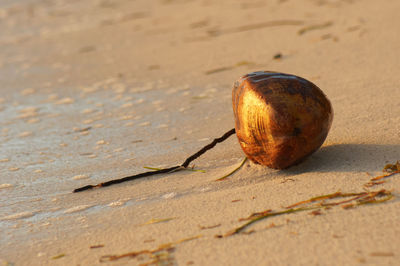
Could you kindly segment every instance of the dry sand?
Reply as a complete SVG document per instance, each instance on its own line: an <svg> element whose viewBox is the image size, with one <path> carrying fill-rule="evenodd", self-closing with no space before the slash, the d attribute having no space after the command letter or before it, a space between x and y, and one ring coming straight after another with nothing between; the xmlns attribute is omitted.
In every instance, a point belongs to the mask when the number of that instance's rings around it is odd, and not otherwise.
<svg viewBox="0 0 400 266"><path fill-rule="evenodd" d="M5 0L0 3L0 260L4 265L128 265L145 264L158 259L158 263L191 265L400 265L400 228L399 175L393 175L384 183L368 188L364 186L372 177L380 174L384 165L400 160L400 16L400 1L350 0L276 0L272 1L194 0L88 0L84 1L54 0ZM144 166L162 167L175 165L207 143L233 127L231 104L231 86L239 76L257 70L270 70L296 74L315 82L331 100L335 113L332 129L323 147L302 164L283 171L272 170L247 162L242 169L221 183L214 180L236 167L244 156L234 136L194 162L197 169L205 169L206 173L184 171L168 175L158 176L82 193L70 193L75 188L141 172ZM245 223L238 219L269 209L280 211L283 207L308 198L329 193L375 191L382 189L391 190L395 198L384 203L345 209L339 206L310 215L310 211L273 217L254 224L243 233L228 237L216 238ZM144 250L154 250L165 243L176 243L150 255L123 258L114 262L100 263L100 257ZM273 59L278 52L283 56L279 59ZM177 243L192 236L196 239Z"/></svg>

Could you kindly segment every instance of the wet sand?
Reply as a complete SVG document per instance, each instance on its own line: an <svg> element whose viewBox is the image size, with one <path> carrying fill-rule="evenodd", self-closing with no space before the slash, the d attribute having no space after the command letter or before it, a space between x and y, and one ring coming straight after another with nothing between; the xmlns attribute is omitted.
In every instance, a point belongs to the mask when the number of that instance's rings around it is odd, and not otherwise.
<svg viewBox="0 0 400 266"><path fill-rule="evenodd" d="M400 160L400 70L398 66L400 38L398 32L400 3L394 0L382 2L372 1L206 1L163 0L153 1L4 1L0 6L0 244L0 261L6 265L134 265L154 262L177 265L399 265L399 175L393 175L372 186L367 185L373 177L381 175L383 166ZM322 148L301 164L285 170L273 170L248 162L237 172L224 181L214 181L238 166L245 157L234 135L195 161L195 168L206 172L183 171L167 175L156 176L82 193L71 193L75 188L143 172L145 167L168 167L181 163L190 155L234 126L231 98L231 86L239 76L258 70L279 71L299 75L318 85L331 101L335 114L331 130ZM392 192L393 198L383 203L358 205L355 199L351 209L346 204L270 217L253 224L240 233L230 236L225 235L245 223L242 219L267 210L278 212L297 202L336 192L359 193L383 190ZM127 258L104 257L132 253ZM152 250L134 256L132 252ZM100 261L115 258L114 262Z"/></svg>

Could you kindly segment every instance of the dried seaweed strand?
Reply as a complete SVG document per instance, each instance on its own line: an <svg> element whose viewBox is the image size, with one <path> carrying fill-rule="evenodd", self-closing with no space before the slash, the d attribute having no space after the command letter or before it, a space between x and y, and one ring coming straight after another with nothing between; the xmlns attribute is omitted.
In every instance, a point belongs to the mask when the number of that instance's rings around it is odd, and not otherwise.
<svg viewBox="0 0 400 266"><path fill-rule="evenodd" d="M394 164L388 164L384 167L383 171L390 172L400 171L400 161L398 161Z"/></svg>
<svg viewBox="0 0 400 266"><path fill-rule="evenodd" d="M387 173L377 177L375 177L369 180L373 182L379 180L389 177L396 174L400 173L400 161L395 162L397 163L391 164L386 164L382 171ZM377 181L376 184L378 184ZM376 183L372 184L375 185L375 184ZM368 182L367 184L369 184Z"/></svg>
<svg viewBox="0 0 400 266"><path fill-rule="evenodd" d="M322 201L328 199L332 199L342 197L349 197L353 196L366 195L367 193L368 192L354 193L346 193L336 192L334 193L325 195L314 197L310 199L296 203L286 207L286 209L290 209L296 207L300 205L306 204L318 201Z"/></svg>
<svg viewBox="0 0 400 266"><path fill-rule="evenodd" d="M371 181L375 181L383 179L394 175L400 173L400 171L394 171L396 172L392 172L376 177L371 179Z"/></svg>
<svg viewBox="0 0 400 266"><path fill-rule="evenodd" d="M89 185L78 188L73 191L74 193L83 191L95 188L99 188L108 186L134 180L140 178L154 175L159 174L170 173L186 169L192 161L199 157L207 151L211 149L217 144L224 141L236 132L234 127L233 128L220 137L215 139L209 144L205 146L197 152L189 157L184 161L182 165L153 171L146 172L135 175L109 181L95 185Z"/></svg>
<svg viewBox="0 0 400 266"><path fill-rule="evenodd" d="M270 209L266 210L265 211L252 213L252 214L245 218L240 218L239 221L243 221L250 220L254 218L266 215L267 213L271 213L273 211Z"/></svg>
<svg viewBox="0 0 400 266"><path fill-rule="evenodd" d="M394 198L391 192L384 189L381 190L372 192L350 193L341 193L339 192L331 194L319 196L291 205L292 206L297 206L318 201L322 201L327 199L331 199L354 196L351 200L345 200L345 201L328 204L325 203L321 204L316 204L309 206L296 208L292 208L285 210L277 212L272 212L268 210L264 212L261 212L261 215L254 218L242 225L225 234L224 237L232 236L241 232L248 228L251 225L261 220L271 217L287 214L305 211L314 210L319 210L325 207L330 206L335 206L340 205L349 207L353 207L366 204L371 204L382 203ZM351 206L350 204L344 205L350 202L354 202ZM376 197L381 197L381 199L377 199Z"/></svg>
<svg viewBox="0 0 400 266"><path fill-rule="evenodd" d="M317 207L305 207L293 209L290 209L278 212L268 212L265 214L252 219L241 226L234 229L235 230L230 231L223 236L225 237L231 236L233 235L241 232L254 223L264 219L268 217L272 217L281 215L286 214L304 211L308 210L312 210L322 208L319 206Z"/></svg>
<svg viewBox="0 0 400 266"><path fill-rule="evenodd" d="M171 243L162 244L157 248L153 250L144 250L131 252L118 255L105 255L101 257L99 261L102 262L106 262L118 260L127 257L134 258L140 255L144 254L148 254L152 257L157 253L161 252L162 251L167 251L174 248L177 245L182 243L200 238L203 235L199 235L191 237L182 239L181 239Z"/></svg>
<svg viewBox="0 0 400 266"><path fill-rule="evenodd" d="M326 203L322 202L321 205L322 206L326 207L327 206L335 206L340 205L354 201L362 198L366 196L367 193L360 193L360 195L354 197L347 200L340 201L338 202Z"/></svg>
<svg viewBox="0 0 400 266"><path fill-rule="evenodd" d="M239 166L232 171L222 177L215 180L216 181L220 181L225 180L225 179L233 174L241 168L247 160L247 157L245 157L242 161Z"/></svg>
<svg viewBox="0 0 400 266"><path fill-rule="evenodd" d="M365 184L364 183L364 187L371 187L377 185L379 185L387 182L385 181L381 180L383 181L371 181Z"/></svg>

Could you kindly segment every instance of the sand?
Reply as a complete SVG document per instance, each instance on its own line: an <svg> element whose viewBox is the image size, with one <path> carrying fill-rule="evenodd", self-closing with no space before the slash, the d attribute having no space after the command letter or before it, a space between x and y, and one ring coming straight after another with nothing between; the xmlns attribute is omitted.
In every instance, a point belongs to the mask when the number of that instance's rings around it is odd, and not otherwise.
<svg viewBox="0 0 400 266"><path fill-rule="evenodd" d="M155 0L117 1L98 0L76 1L21 1L2 1L0 6L0 261L5 265L133 265L152 263L185 265L400 265L400 230L399 175L394 175L371 187L365 186L372 177L381 175L383 166L400 159L400 70L399 1L350 0L266 1ZM301 164L285 170L273 170L248 162L237 172L221 182L214 181L237 167L244 157L236 138L232 137L194 162L196 168L207 172L183 171L167 175L156 176L82 193L71 193L75 188L143 172L143 166L167 167L182 163L185 158L234 126L231 102L231 86L241 75L258 70L271 70L299 75L317 84L331 100L335 114L333 125L323 147ZM239 234L221 237L246 222L240 220L256 212L285 210L285 206L316 196L338 192L357 192L388 190L395 196L389 201L343 208L343 204L319 211L311 210L272 217L255 223ZM107 262L107 256L142 251L154 251Z"/></svg>

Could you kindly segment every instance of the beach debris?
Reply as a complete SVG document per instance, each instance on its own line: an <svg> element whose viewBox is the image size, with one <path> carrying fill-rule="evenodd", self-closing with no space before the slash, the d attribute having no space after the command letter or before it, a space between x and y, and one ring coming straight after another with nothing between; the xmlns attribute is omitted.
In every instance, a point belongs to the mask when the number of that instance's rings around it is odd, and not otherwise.
<svg viewBox="0 0 400 266"><path fill-rule="evenodd" d="M51 259L54 260L62 258L66 256L67 255L63 253L52 257Z"/></svg>
<svg viewBox="0 0 400 266"><path fill-rule="evenodd" d="M140 225L147 225L161 223L170 221L176 219L176 217L172 217L168 218L163 218L161 219L153 218L146 222Z"/></svg>
<svg viewBox="0 0 400 266"><path fill-rule="evenodd" d="M200 230L204 230L216 228L220 226L221 226L221 224L217 224L215 225L207 226L203 226L199 225Z"/></svg>
<svg viewBox="0 0 400 266"><path fill-rule="evenodd" d="M384 167L383 171L394 173L394 172L399 173L400 171L400 161L398 161L394 164L388 164Z"/></svg>
<svg viewBox="0 0 400 266"><path fill-rule="evenodd" d="M364 187L371 187L377 185L383 184L387 182L385 181L381 180L383 181L371 181L365 184L364 183Z"/></svg>
<svg viewBox="0 0 400 266"><path fill-rule="evenodd" d="M382 180L394 175L400 173L400 161L395 162L397 163L391 164L386 164L382 171L386 174L384 174L370 179L370 182L364 184L364 187L371 187L373 186L382 184L386 182L387 181Z"/></svg>
<svg viewBox="0 0 400 266"><path fill-rule="evenodd" d="M90 249L95 249L104 247L104 245L102 244L97 244L99 245L94 245L90 246Z"/></svg>
<svg viewBox="0 0 400 266"><path fill-rule="evenodd" d="M263 216L273 211L270 209L260 212L252 213L251 215L246 218L240 218L239 221L244 221L253 219L259 217Z"/></svg>
<svg viewBox="0 0 400 266"><path fill-rule="evenodd" d="M258 71L243 76L235 82L232 93L232 98L235 121L236 134L243 151L249 159L256 163L275 169L284 169L299 163L314 152L322 145L326 138L333 120L333 110L330 102L321 90L315 85L309 81L300 77L289 74L264 71Z"/></svg>
<svg viewBox="0 0 400 266"><path fill-rule="evenodd" d="M282 58L282 54L280 53L276 53L273 57L273 59L278 60L276 59L281 59Z"/></svg>
<svg viewBox="0 0 400 266"><path fill-rule="evenodd" d="M295 180L296 179L289 178L285 178L284 180L280 182L282 184L287 182L290 181L294 182Z"/></svg>
<svg viewBox="0 0 400 266"><path fill-rule="evenodd" d="M90 127L80 128L73 128L73 131L76 132L86 132L92 129L92 127L88 126Z"/></svg>
<svg viewBox="0 0 400 266"><path fill-rule="evenodd" d="M300 77L288 74L264 71L259 71L248 74L240 78L235 84L232 91L235 120L235 127L213 141L185 160L181 165L160 169L154 168L154 171L147 172L112 180L94 185L88 185L75 189L74 193L96 188L104 187L153 175L171 173L187 169L190 163L215 146L236 133L240 144L247 157L254 162L276 169L284 169L300 162L319 148L325 140L331 125L333 117L331 104L321 90L314 84ZM243 165L246 159L245 158L239 168L219 179L222 180L236 171ZM275 139L284 140L278 143Z"/></svg>
<svg viewBox="0 0 400 266"><path fill-rule="evenodd" d="M239 221L247 220L247 222L240 226L228 232L224 235L220 235L217 237L228 237L243 232L252 225L257 222L266 218L289 214L306 211L311 211L320 214L323 209L328 209L334 206L349 206L350 203L352 208L362 205L382 203L392 199L393 195L390 191L384 189L376 191L353 193L344 193L340 192L314 197L291 205L285 208L287 210L277 211L268 210L261 212L251 214L248 218L240 219ZM346 198L345 200L335 201L334 200Z"/></svg>
<svg viewBox="0 0 400 266"><path fill-rule="evenodd" d="M215 180L216 181L221 181L225 180L225 179L233 174L241 168L247 160L247 157L245 157L240 164L240 165L233 170L227 174Z"/></svg>
<svg viewBox="0 0 400 266"><path fill-rule="evenodd" d="M308 214L316 216L321 215L322 215L322 214L321 210L315 210L311 212Z"/></svg>
<svg viewBox="0 0 400 266"><path fill-rule="evenodd" d="M384 167L383 172L386 172L386 174L376 177L372 178L371 181L375 181L383 179L396 174L400 173L400 161L398 161L394 164L388 164Z"/></svg>
<svg viewBox="0 0 400 266"><path fill-rule="evenodd" d="M95 185L89 185L78 188L73 191L74 193L96 188L104 187L128 181L134 180L140 178L154 175L158 174L171 173L187 169L191 162L199 157L207 151L211 149L217 144L225 140L235 133L235 129L231 129L219 138L214 139L211 143L205 146L197 152L189 157L180 165L161 169L153 171L146 172L135 175L109 181Z"/></svg>
<svg viewBox="0 0 400 266"><path fill-rule="evenodd" d="M194 165L193 167L182 169L184 170L197 172L206 173L206 170L196 169L194 169ZM165 169L163 168L159 168L144 166L143 168L151 170L158 171Z"/></svg>
<svg viewBox="0 0 400 266"><path fill-rule="evenodd" d="M144 263L141 260L141 265L173 265L175 261L173 254L176 248L176 246L182 243L201 238L203 235L199 235L191 237L182 239L177 241L161 245L157 248L152 250L145 250L135 251L118 255L105 255L100 258L99 262L108 262L118 260L124 258L136 258L142 255L148 255L148 262ZM140 258L143 259L145 258Z"/></svg>

